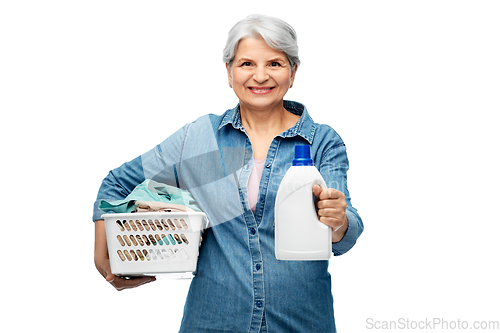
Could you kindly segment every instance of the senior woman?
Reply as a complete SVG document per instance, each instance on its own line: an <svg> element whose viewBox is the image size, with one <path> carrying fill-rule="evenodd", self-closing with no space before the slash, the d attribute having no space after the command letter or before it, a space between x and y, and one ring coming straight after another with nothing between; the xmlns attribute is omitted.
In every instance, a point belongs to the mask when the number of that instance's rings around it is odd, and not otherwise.
<svg viewBox="0 0 500 333"><path fill-rule="evenodd" d="M200 249L197 274L193 278L186 301L180 332L335 332L331 278L328 271L328 261L280 261L275 258L274 243L274 202L279 185L294 157L294 147L298 144L310 144L312 159L330 188L323 190L317 186L311 189L318 199L317 206L320 221L331 227L333 255L340 255L352 248L363 229L362 221L351 204L346 182L348 163L344 142L333 129L325 125L314 123L303 104L284 100L285 93L292 87L299 64L296 34L292 27L279 19L254 14L237 23L229 33L224 55L229 84L239 99L239 104L221 115L206 115L184 126L150 151L110 172L102 183L95 206L102 200L121 200L145 179L151 179L189 190L210 221ZM118 290L134 287L153 281L151 276L125 280L111 274L105 238L104 222L99 218L103 212L95 207L95 264L100 273Z"/></svg>

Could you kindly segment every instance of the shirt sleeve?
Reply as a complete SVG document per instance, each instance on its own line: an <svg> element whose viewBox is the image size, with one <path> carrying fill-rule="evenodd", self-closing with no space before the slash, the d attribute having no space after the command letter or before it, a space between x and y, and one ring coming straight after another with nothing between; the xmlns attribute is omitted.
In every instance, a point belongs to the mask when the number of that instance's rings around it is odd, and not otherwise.
<svg viewBox="0 0 500 333"><path fill-rule="evenodd" d="M112 201L125 199L129 193L130 194L134 188L145 180L150 179L173 186L179 187L176 168L181 159L183 143L189 128L189 124L183 127L151 150L111 171L108 174L102 181L94 206L92 221L99 220L104 212L98 208L99 205L102 200Z"/></svg>
<svg viewBox="0 0 500 333"><path fill-rule="evenodd" d="M346 214L348 221L348 228L343 238L338 242L332 244L332 251L335 256L342 255L352 248L363 231L364 228L363 223L356 209L352 206L350 196L347 185L347 172L349 168L349 162L347 157L346 148L344 143L338 134L333 131L333 136L331 134L327 136L332 138L325 147L321 156L321 160L319 170L323 177L328 187L336 189L344 193L347 205Z"/></svg>

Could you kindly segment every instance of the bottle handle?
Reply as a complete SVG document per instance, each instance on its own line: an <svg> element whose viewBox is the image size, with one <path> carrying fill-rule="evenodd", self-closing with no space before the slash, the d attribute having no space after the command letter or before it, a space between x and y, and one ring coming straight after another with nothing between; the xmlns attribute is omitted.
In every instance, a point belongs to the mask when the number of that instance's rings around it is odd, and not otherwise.
<svg viewBox="0 0 500 333"><path fill-rule="evenodd" d="M315 185L319 185L320 186L322 190L326 190L328 188L324 179L320 178L318 178L312 182L313 186ZM323 223L319 220L319 216L317 214L317 219L321 226L325 228L331 229L331 227ZM317 201L316 197L313 192L313 197L314 207L316 210L316 215L317 213ZM311 190L312 192L312 187Z"/></svg>

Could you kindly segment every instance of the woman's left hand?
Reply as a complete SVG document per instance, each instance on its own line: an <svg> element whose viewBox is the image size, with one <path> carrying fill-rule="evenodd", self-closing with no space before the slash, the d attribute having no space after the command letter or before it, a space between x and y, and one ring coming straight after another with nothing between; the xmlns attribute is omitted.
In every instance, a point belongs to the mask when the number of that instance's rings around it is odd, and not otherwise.
<svg viewBox="0 0 500 333"><path fill-rule="evenodd" d="M312 189L313 193L316 197L316 205L320 222L324 223L332 228L332 242L337 242L341 240L347 231L348 221L346 215L346 210L347 206L344 193L332 188L322 190L319 185L314 185Z"/></svg>

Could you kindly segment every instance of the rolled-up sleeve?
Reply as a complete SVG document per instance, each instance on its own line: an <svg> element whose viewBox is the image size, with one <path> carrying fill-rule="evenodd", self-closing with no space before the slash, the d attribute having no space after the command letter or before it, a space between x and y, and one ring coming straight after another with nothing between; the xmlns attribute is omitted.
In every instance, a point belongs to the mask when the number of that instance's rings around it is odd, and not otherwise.
<svg viewBox="0 0 500 333"><path fill-rule="evenodd" d="M124 199L136 186L145 180L144 175L141 155L131 161L123 164L118 168L111 170L103 180L99 189L96 201L94 203L93 218L92 216L93 221L101 219L101 215L105 213L98 208L101 201L103 200L112 201Z"/></svg>
<svg viewBox="0 0 500 333"><path fill-rule="evenodd" d="M348 221L348 228L343 238L338 242L332 244L332 251L335 256L341 255L345 253L351 249L355 244L358 238L361 234L364 227L361 219L354 208L351 207L346 209L346 214Z"/></svg>
<svg viewBox="0 0 500 333"><path fill-rule="evenodd" d="M151 179L159 182L178 187L178 182L176 168L181 159L183 143L190 124L186 125L149 151L134 159L109 172L102 182L96 200L94 204L92 220L94 221L99 220L104 212L98 208L102 200L112 201L124 199L130 194L135 187L147 179Z"/></svg>

